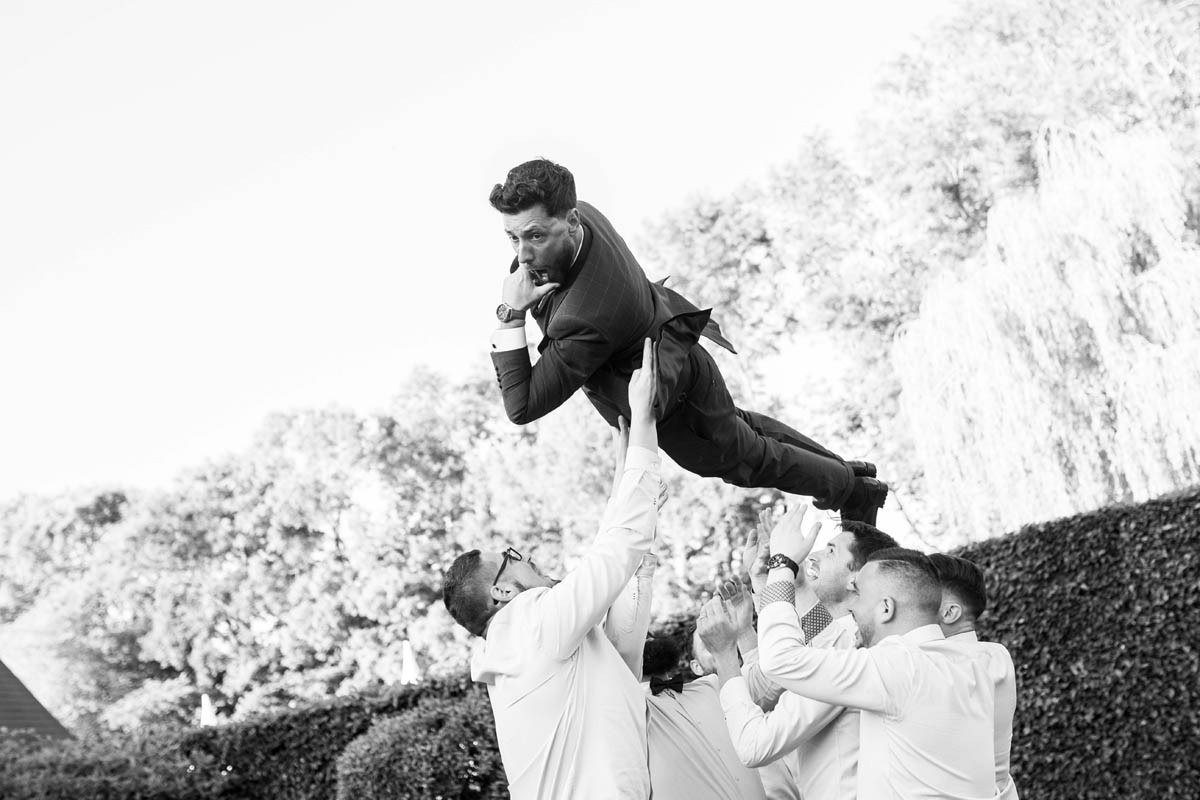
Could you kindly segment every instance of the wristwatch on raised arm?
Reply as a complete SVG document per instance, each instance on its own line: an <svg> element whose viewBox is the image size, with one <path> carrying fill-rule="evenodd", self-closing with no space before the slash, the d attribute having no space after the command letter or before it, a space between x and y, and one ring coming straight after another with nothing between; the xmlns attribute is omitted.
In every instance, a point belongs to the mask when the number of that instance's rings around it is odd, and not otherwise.
<svg viewBox="0 0 1200 800"><path fill-rule="evenodd" d="M767 563L768 570L785 567L791 570L794 576L798 575L799 569L799 565L791 558L781 553L772 554Z"/></svg>
<svg viewBox="0 0 1200 800"><path fill-rule="evenodd" d="M524 312L519 311L506 303L502 302L496 309L496 315L498 320L502 323L506 323L518 319L524 319Z"/></svg>

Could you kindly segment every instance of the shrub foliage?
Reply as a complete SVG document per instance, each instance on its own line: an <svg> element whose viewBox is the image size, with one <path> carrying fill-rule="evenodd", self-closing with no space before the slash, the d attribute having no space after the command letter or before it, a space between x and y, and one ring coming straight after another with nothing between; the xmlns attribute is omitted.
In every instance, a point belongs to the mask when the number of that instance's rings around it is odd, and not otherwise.
<svg viewBox="0 0 1200 800"><path fill-rule="evenodd" d="M1013 773L1023 798L1192 798L1200 781L1200 601L1200 490L1140 505L1119 507L1030 527L1011 535L971 545L959 552L987 569L990 607L981 622L982 636L1007 644L1018 670L1019 698L1014 728ZM201 797L312 800L331 798L502 798L507 796L487 695L464 677L398 689L382 696L350 697L214 728L104 742L42 742L11 735L0 737L0 796L7 798L134 798L184 800Z"/></svg>
<svg viewBox="0 0 1200 800"><path fill-rule="evenodd" d="M420 686L403 686L379 696L340 698L300 709L277 712L244 722L197 730L181 742L185 752L213 759L228 769L228 782L221 796L233 798L270 798L274 800L327 800L336 793L337 758L349 743L367 732L376 720L396 715L413 708L422 699L443 701L462 697L470 689L470 682L465 677L448 680L428 682Z"/></svg>
<svg viewBox="0 0 1200 800"><path fill-rule="evenodd" d="M1200 779L1200 491L1142 504L1118 507L1025 528L1018 533L970 545L960 552L987 569L990 608L982 621L982 635L1007 645L1016 664L1019 691L1013 738L1013 774L1023 798L1195 798Z"/></svg>
<svg viewBox="0 0 1200 800"><path fill-rule="evenodd" d="M184 755L178 731L149 730L135 736L96 737L87 739L50 740L27 733L0 729L0 798L8 800L205 800L222 795L227 785L227 772L210 757L200 754Z"/></svg>
<svg viewBox="0 0 1200 800"><path fill-rule="evenodd" d="M479 689L457 698L426 697L414 708L396 716L377 721L366 734L353 741L338 759L337 800L405 800L409 798L476 799L508 797L507 784L497 746L493 718L486 691Z"/></svg>

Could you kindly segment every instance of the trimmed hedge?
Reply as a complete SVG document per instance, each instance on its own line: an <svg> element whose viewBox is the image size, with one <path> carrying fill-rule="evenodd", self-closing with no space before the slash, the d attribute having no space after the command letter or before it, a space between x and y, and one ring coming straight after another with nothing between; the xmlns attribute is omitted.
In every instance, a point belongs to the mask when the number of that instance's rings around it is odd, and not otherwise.
<svg viewBox="0 0 1200 800"><path fill-rule="evenodd" d="M472 689L470 680L464 676L449 680L427 682L417 686L402 686L380 696L339 698L299 709L277 712L243 722L195 730L182 739L181 745L185 753L213 759L229 768L228 780L218 798L269 798L273 800L327 800L335 795L337 780L337 758L350 742L367 732L375 721L412 709L423 698L458 699Z"/></svg>
<svg viewBox="0 0 1200 800"><path fill-rule="evenodd" d="M226 786L227 774L212 759L203 756L189 757L181 754L178 731L149 730L137 736L117 736L101 739L50 739L29 733L0 730L0 798L7 800L188 800L207 800L221 795Z"/></svg>
<svg viewBox="0 0 1200 800"><path fill-rule="evenodd" d="M987 569L990 608L981 621L981 635L1007 644L1017 667L1019 690L1013 745L1012 772L1024 799L1121 797L1127 800L1200 797L1200 490L1136 506L1118 507L1026 528L1022 532L968 546L958 551ZM183 800L198 798L269 798L273 800L325 800L329 798L502 798L506 796L487 695L464 678L401 688L383 696L344 698L235 724L111 742L33 742L21 736L0 736L0 798L53 800L72 798Z"/></svg>
<svg viewBox="0 0 1200 800"><path fill-rule="evenodd" d="M1014 725L1012 772L1022 798L1200 798L1200 493L1193 491L1136 506L1117 507L1024 528L1021 532L969 545L958 552L987 569L989 607L980 624L982 637L1002 642L1009 648L1018 671L1018 703Z"/></svg>
<svg viewBox="0 0 1200 800"><path fill-rule="evenodd" d="M337 800L405 800L412 797L433 800L479 800L508 798L507 783L497 747L493 717L486 691L478 688L457 699L425 698L414 708L396 716L377 721L366 734L350 743L338 760Z"/></svg>

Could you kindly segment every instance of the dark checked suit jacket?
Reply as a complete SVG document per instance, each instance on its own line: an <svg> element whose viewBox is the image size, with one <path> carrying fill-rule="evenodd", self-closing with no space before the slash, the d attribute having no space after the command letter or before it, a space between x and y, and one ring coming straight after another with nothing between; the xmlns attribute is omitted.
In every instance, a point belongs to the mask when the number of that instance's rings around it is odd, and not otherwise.
<svg viewBox="0 0 1200 800"><path fill-rule="evenodd" d="M580 387L609 423L614 425L618 412L629 419L628 380L640 362L644 338L655 339L659 362L658 418L668 414L681 386L677 385L690 348L704 335L733 352L733 348L710 319L711 309L701 310L662 283L651 283L619 234L600 212L582 201L577 206L585 232L581 251L562 286L531 311L543 334L538 363L532 365L526 348L491 353L508 418L519 425L534 421L560 406ZM519 268L515 258L509 272Z"/></svg>

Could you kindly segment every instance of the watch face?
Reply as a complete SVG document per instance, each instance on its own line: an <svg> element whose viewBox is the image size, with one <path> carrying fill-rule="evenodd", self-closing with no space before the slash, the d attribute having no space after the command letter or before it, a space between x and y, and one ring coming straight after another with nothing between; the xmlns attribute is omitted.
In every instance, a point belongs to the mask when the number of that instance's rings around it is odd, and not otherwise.
<svg viewBox="0 0 1200 800"><path fill-rule="evenodd" d="M496 308L496 315L500 322L508 322L511 318L513 309L506 304L502 303Z"/></svg>

